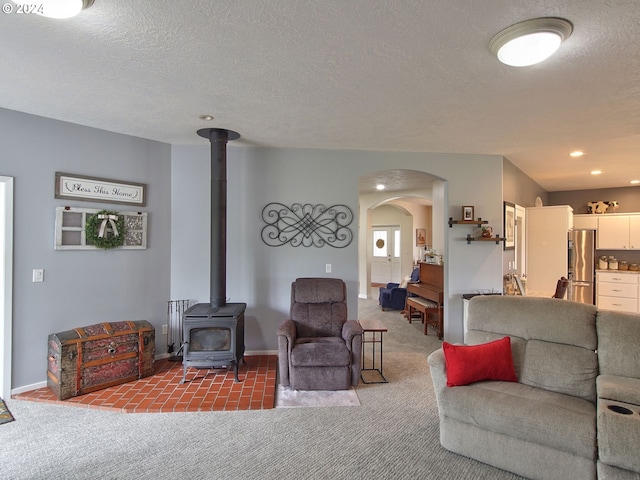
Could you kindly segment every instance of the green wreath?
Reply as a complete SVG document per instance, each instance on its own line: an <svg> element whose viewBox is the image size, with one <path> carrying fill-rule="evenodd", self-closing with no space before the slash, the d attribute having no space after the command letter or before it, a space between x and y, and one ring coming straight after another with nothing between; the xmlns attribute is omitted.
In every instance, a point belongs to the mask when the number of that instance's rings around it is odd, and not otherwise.
<svg viewBox="0 0 640 480"><path fill-rule="evenodd" d="M123 245L126 232L125 230L124 215L120 215L119 212L102 210L88 218L85 225L85 231L87 243L103 249L110 249L119 247ZM115 224L115 230L112 228Z"/></svg>

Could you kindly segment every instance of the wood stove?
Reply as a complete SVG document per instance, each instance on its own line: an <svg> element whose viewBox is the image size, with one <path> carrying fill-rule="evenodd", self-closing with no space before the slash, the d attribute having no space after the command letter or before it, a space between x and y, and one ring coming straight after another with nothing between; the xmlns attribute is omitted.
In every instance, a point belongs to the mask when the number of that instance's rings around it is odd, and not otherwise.
<svg viewBox="0 0 640 480"><path fill-rule="evenodd" d="M183 313L183 384L186 379L186 372L189 367L200 368L211 368L234 367L235 381L238 382L238 366L244 355L244 319L245 303L226 303L226 199L227 195L226 172L226 145L228 140L234 140L240 137L239 133L223 129L208 128L197 131L198 135L209 139L211 144L211 220L210 271L210 303L202 303L194 305Z"/></svg>
<svg viewBox="0 0 640 480"><path fill-rule="evenodd" d="M238 366L244 355L244 312L246 308L246 303L229 303L221 307L214 307L206 303L199 303L188 309L183 315L183 332L184 336L183 353L183 384L186 379L186 375L188 367L203 368L220 368L233 366L234 370L235 381L239 382L238 371Z"/></svg>

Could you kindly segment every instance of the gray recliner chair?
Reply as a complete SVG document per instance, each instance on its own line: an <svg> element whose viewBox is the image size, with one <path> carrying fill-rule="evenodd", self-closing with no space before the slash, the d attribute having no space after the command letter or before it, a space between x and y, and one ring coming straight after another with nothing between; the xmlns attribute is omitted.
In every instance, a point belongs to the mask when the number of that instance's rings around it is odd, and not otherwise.
<svg viewBox="0 0 640 480"><path fill-rule="evenodd" d="M358 385L361 371L362 339L362 328L357 320L347 320L346 285L341 279L323 278L298 278L292 283L291 296L290 319L284 320L277 330L278 344L279 380L282 385L297 390L342 390Z"/></svg>

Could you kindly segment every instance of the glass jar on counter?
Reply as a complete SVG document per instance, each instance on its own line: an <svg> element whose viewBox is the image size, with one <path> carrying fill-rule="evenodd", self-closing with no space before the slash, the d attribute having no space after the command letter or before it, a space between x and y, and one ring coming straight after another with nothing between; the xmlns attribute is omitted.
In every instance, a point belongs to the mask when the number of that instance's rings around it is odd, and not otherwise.
<svg viewBox="0 0 640 480"><path fill-rule="evenodd" d="M620 260L618 264L618 269L621 271L627 271L629 268L628 262L625 260Z"/></svg>
<svg viewBox="0 0 640 480"><path fill-rule="evenodd" d="M606 256L603 256L599 257L598 267L600 270L604 270L608 269L608 259Z"/></svg>
<svg viewBox="0 0 640 480"><path fill-rule="evenodd" d="M615 257L611 256L610 255L608 262L608 269L611 270L618 270L618 261Z"/></svg>

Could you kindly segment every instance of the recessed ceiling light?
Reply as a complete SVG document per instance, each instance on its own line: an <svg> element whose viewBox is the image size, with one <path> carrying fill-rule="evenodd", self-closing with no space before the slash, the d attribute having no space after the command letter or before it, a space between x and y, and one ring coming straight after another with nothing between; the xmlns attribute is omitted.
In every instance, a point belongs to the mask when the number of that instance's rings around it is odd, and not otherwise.
<svg viewBox="0 0 640 480"><path fill-rule="evenodd" d="M14 1L18 5L31 9L36 6L37 8L30 11L49 18L62 19L69 18L78 15L81 11L90 7L94 4L94 0L41 0L38 2L34 2Z"/></svg>
<svg viewBox="0 0 640 480"><path fill-rule="evenodd" d="M206 114L202 114L204 115L199 115L199 117L198 118L205 121L210 121L214 119L214 117L210 115Z"/></svg>
<svg viewBox="0 0 640 480"><path fill-rule="evenodd" d="M640 180L632 180L631 179L630 184L640 184Z"/></svg>
<svg viewBox="0 0 640 480"><path fill-rule="evenodd" d="M571 35L574 26L568 20L554 17L544 17L524 21L511 26L496 34L489 42L489 49L503 64L519 67L534 65L543 61L552 55L559 47L561 43Z"/></svg>
<svg viewBox="0 0 640 480"><path fill-rule="evenodd" d="M574 151L569 154L572 157L580 157L584 155L584 152L580 151Z"/></svg>
<svg viewBox="0 0 640 480"><path fill-rule="evenodd" d="M385 185L381 184L377 184L379 185L376 185L376 189L379 190L383 190L385 189Z"/></svg>
<svg viewBox="0 0 640 480"><path fill-rule="evenodd" d="M602 173L602 171L600 170L594 170L589 173L592 175L598 175Z"/></svg>

